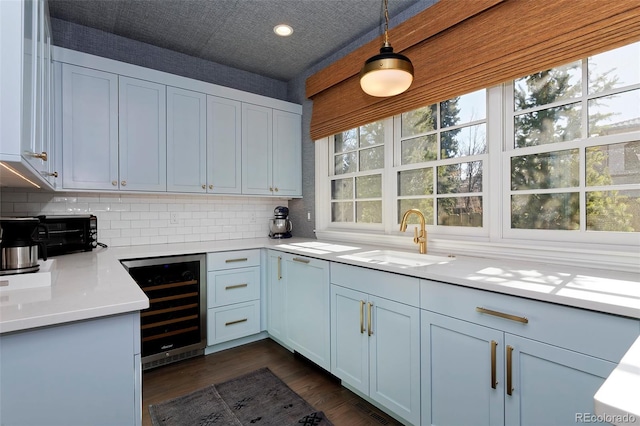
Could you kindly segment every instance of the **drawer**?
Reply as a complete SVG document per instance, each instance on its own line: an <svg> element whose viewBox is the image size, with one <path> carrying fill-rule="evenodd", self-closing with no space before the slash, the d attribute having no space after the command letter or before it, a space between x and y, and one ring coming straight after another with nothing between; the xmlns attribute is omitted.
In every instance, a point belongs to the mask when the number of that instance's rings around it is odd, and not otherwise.
<svg viewBox="0 0 640 426"><path fill-rule="evenodd" d="M210 271L224 269L241 268L251 266L260 266L260 249L254 249L250 250L243 250L207 253L207 270Z"/></svg>
<svg viewBox="0 0 640 426"><path fill-rule="evenodd" d="M618 362L640 333L640 321L633 319L540 301L481 290L450 284L421 280L421 308L488 327L615 362ZM513 316L508 318L499 317L497 312ZM483 308L494 312L479 312L477 308Z"/></svg>
<svg viewBox="0 0 640 426"><path fill-rule="evenodd" d="M246 302L260 298L260 267L249 267L236 269L213 271L207 272L207 307L212 308L242 302Z"/></svg>
<svg viewBox="0 0 640 426"><path fill-rule="evenodd" d="M207 310L207 344L212 345L255 334L260 333L260 302L258 300L250 302L236 304Z"/></svg>
<svg viewBox="0 0 640 426"><path fill-rule="evenodd" d="M331 263L330 269L331 283L355 290L378 296L409 305L418 307L420 299L420 284L418 278L411 277L359 267L335 263Z"/></svg>

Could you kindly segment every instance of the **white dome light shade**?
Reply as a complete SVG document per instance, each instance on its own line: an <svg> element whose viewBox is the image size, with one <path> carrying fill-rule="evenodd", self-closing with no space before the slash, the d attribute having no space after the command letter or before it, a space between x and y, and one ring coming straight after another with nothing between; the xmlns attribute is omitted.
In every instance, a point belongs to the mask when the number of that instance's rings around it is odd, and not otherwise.
<svg viewBox="0 0 640 426"><path fill-rule="evenodd" d="M366 61L360 73L360 84L363 91L371 96L380 97L385 97L394 96L404 92L409 88L413 80L413 66L408 58L399 54L393 53L393 49L389 46L383 46L379 54Z"/></svg>

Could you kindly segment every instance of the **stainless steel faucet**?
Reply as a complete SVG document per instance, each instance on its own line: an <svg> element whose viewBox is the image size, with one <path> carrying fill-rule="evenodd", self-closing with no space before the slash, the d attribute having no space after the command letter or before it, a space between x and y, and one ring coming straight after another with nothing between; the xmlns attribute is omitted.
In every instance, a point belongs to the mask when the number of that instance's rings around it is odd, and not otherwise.
<svg viewBox="0 0 640 426"><path fill-rule="evenodd" d="M425 226L425 220L424 216L420 210L416 209L408 209L404 214L401 221L400 226L400 231L405 233L407 226L407 221L408 217L412 214L416 214L419 218L420 222L420 230L418 233L418 227L415 226L413 242L419 245L419 250L420 254L427 254L427 232Z"/></svg>

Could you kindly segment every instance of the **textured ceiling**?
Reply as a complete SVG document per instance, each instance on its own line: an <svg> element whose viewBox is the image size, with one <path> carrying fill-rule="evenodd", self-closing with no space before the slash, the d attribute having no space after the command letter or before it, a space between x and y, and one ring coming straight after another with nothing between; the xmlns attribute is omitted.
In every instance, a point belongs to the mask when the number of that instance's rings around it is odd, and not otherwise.
<svg viewBox="0 0 640 426"><path fill-rule="evenodd" d="M49 0L50 13L52 17L101 30L121 36L280 80L287 81L336 51L373 30L382 31L384 20L382 0ZM394 16L411 7L426 7L434 2L429 0L390 0L388 5L392 28ZM287 23L293 27L294 33L288 37L277 37L272 29L278 23Z"/></svg>

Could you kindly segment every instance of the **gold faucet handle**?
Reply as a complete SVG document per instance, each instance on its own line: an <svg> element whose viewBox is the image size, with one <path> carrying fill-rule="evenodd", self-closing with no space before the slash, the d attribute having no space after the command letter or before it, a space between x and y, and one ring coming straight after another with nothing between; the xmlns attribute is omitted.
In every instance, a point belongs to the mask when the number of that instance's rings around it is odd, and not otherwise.
<svg viewBox="0 0 640 426"><path fill-rule="evenodd" d="M414 235L413 242L417 244L419 244L420 240L419 237L418 228L417 225L414 229Z"/></svg>

